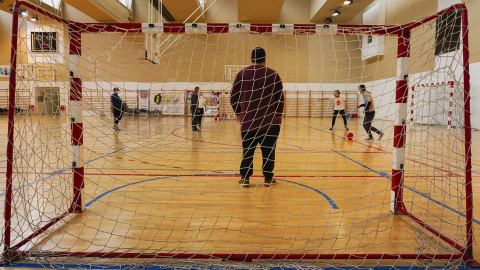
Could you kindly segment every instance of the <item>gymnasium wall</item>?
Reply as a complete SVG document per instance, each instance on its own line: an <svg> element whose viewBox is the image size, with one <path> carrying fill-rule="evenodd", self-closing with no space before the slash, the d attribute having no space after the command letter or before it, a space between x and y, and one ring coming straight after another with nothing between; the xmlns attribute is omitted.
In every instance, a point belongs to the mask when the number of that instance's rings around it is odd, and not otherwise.
<svg viewBox="0 0 480 270"><path fill-rule="evenodd" d="M12 18L11 14L1 11L0 12L0 37L1 35L0 42L0 65L8 65L10 62L10 58L11 38ZM0 80L4 80L6 78L0 77Z"/></svg>
<svg viewBox="0 0 480 270"><path fill-rule="evenodd" d="M81 38L84 45L94 49L84 51L84 59L81 63L81 69L85 71L82 75L87 80L94 79L95 74L100 78L111 81L168 82L180 81L203 82L215 82L232 81L224 77L225 65L251 65L250 56L252 48L260 45L266 49L268 66L277 70L285 83L346 83L350 82L355 83L360 82L364 66L360 59L359 38L352 36L321 36L291 35L277 35L263 36L247 34L230 34L208 35L202 34L176 35L172 36L164 35L160 42L166 41L159 51L161 57L157 66L147 61L138 60L138 57L144 56L144 35L135 35L85 34ZM92 72L95 65L97 72ZM117 50L111 50L115 45Z"/></svg>

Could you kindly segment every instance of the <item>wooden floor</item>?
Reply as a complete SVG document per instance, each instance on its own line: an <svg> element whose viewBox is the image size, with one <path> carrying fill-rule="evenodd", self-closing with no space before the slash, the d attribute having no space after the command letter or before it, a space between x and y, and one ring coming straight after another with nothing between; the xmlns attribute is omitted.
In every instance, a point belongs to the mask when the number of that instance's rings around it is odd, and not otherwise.
<svg viewBox="0 0 480 270"><path fill-rule="evenodd" d="M127 116L120 122L121 132L111 131L111 117L84 116L85 199L87 204L84 213L67 215L64 222L28 244L22 249L81 252L218 253L312 253L332 254L459 253L454 248L435 237L422 226L406 216L391 214L390 208L393 137L392 122L376 120L374 126L385 131L385 137L380 141L366 142L361 119L350 119L349 128L355 136L353 141L346 140L340 120L333 133L329 129L331 118L285 118L277 146L275 174L278 182L274 187L264 187L261 172L261 154L257 148L251 188L238 187L238 169L242 154L238 123L231 120L217 121L206 117L201 132L192 132L187 118L167 116ZM14 161L20 173L16 174L14 198L25 198L15 202L16 213L13 225L12 241L17 242L37 228L67 210L71 201L70 140L67 118L63 116L19 116L16 132L16 147L24 153ZM460 138L464 130L454 128L448 132L442 127L411 125L407 137L407 161L405 165L405 205L409 211L459 245L465 246L465 191L461 190L464 173L462 169L464 148ZM473 170L474 204L479 206L480 146L473 144ZM6 138L7 116L0 116L0 135ZM2 185L5 181L6 156L3 150L1 159ZM475 258L480 259L480 246L474 245ZM473 142L479 142L480 132L473 131ZM477 236L480 222L475 219L474 227ZM2 140L0 146L5 150L6 140ZM477 206L474 218L480 217ZM48 146L39 142L48 141Z"/></svg>

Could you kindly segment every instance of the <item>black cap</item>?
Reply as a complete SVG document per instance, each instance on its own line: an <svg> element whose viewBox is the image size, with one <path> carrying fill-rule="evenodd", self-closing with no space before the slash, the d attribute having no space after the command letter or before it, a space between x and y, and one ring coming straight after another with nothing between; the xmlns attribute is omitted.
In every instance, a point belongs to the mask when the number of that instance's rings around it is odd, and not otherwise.
<svg viewBox="0 0 480 270"><path fill-rule="evenodd" d="M359 89L366 90L366 89L365 85L362 84L358 86Z"/></svg>
<svg viewBox="0 0 480 270"><path fill-rule="evenodd" d="M256 47L256 48L252 50L251 57L252 62L257 63L261 63L265 62L266 53L264 49L260 47Z"/></svg>
<svg viewBox="0 0 480 270"><path fill-rule="evenodd" d="M334 90L334 92L340 94L340 90Z"/></svg>

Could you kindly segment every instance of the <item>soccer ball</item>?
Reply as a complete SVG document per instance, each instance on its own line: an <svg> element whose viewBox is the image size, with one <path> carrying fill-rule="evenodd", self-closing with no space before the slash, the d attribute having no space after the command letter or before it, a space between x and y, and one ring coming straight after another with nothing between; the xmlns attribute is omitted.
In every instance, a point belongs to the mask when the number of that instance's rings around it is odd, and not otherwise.
<svg viewBox="0 0 480 270"><path fill-rule="evenodd" d="M348 140L352 140L354 136L354 134L350 132L346 134L346 136Z"/></svg>

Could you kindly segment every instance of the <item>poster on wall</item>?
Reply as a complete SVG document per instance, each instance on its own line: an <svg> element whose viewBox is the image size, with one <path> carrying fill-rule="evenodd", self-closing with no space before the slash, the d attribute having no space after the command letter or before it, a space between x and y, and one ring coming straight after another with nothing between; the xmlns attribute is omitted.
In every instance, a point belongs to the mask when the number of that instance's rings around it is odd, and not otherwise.
<svg viewBox="0 0 480 270"><path fill-rule="evenodd" d="M218 114L218 106L206 106L206 108L205 115L208 116L217 116Z"/></svg>
<svg viewBox="0 0 480 270"><path fill-rule="evenodd" d="M161 101L162 109L163 114L174 114L183 115L185 106L184 97L185 97L184 92L166 91L162 93L162 97Z"/></svg>
<svg viewBox="0 0 480 270"><path fill-rule="evenodd" d="M10 66L0 66L0 77L8 77L10 74Z"/></svg>
<svg viewBox="0 0 480 270"><path fill-rule="evenodd" d="M139 109L142 110L148 110L149 108L149 90L139 90Z"/></svg>
<svg viewBox="0 0 480 270"><path fill-rule="evenodd" d="M220 100L220 92L212 92L212 94L210 104L212 106L219 106Z"/></svg>

